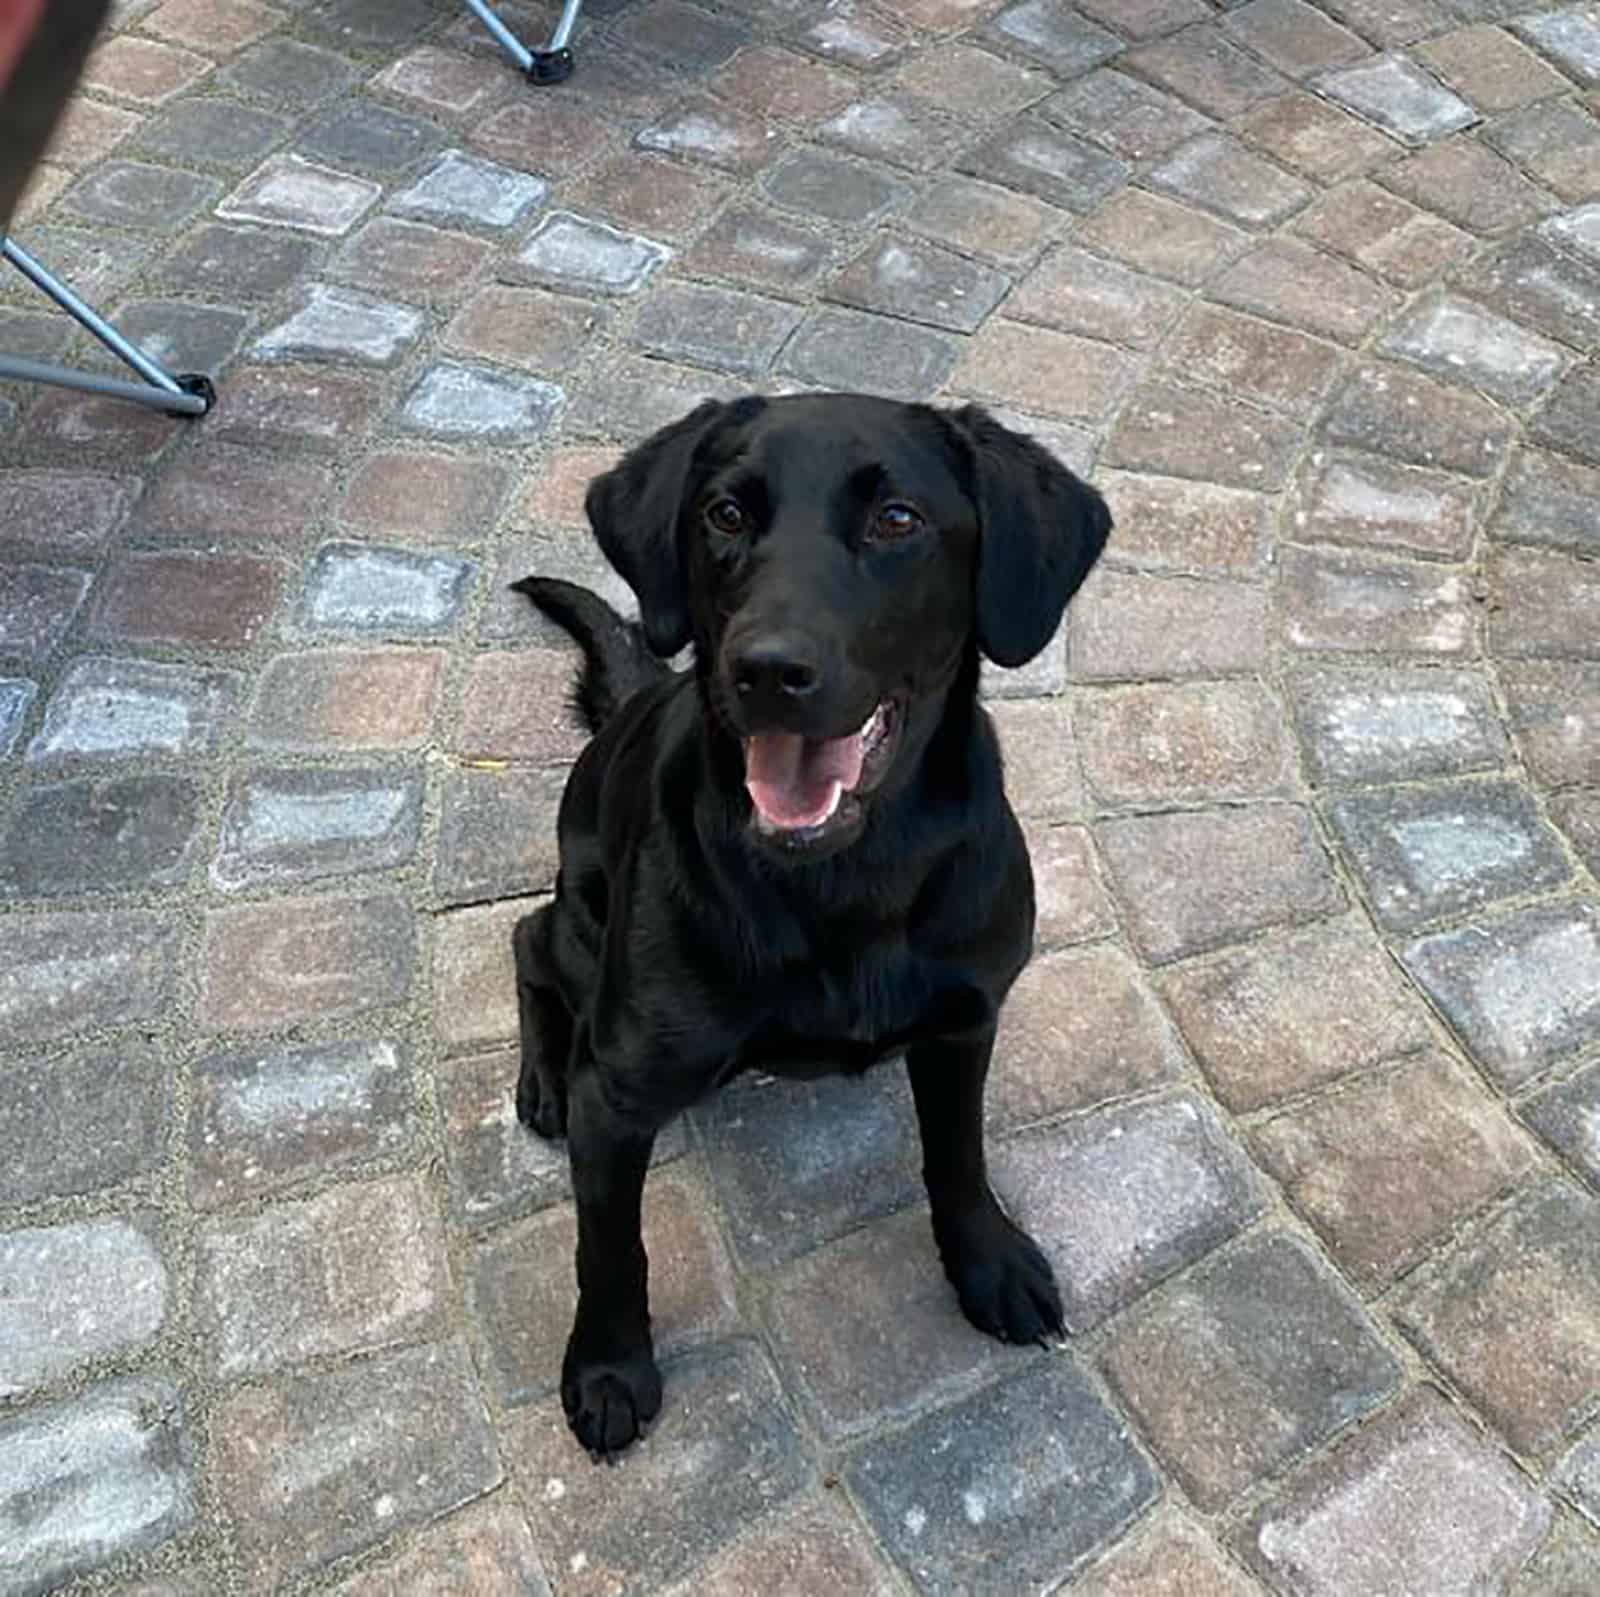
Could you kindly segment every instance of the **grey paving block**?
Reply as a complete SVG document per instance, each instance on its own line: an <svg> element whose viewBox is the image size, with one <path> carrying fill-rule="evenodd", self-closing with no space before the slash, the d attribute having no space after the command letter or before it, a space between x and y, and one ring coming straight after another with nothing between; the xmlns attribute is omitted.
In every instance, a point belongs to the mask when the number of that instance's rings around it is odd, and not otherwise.
<svg viewBox="0 0 1600 1597"><path fill-rule="evenodd" d="M572 213L557 211L542 220L517 255L511 275L573 292L621 295L639 291L671 256L669 246Z"/></svg>
<svg viewBox="0 0 1600 1597"><path fill-rule="evenodd" d="M1413 942L1402 953L1406 967L1434 1001L1469 1051L1494 1078L1512 1088L1600 1040L1600 906L1581 899L1568 903L1527 908Z"/></svg>
<svg viewBox="0 0 1600 1597"><path fill-rule="evenodd" d="M342 359L379 366L393 365L422 331L423 315L413 308L347 289L316 283L310 284L299 307L286 319L264 332L251 347L251 355L260 360Z"/></svg>
<svg viewBox="0 0 1600 1597"><path fill-rule="evenodd" d="M111 161L96 168L66 192L59 204L65 212L82 221L96 225L175 233L191 215L209 203L222 191L218 181L174 168L124 161Z"/></svg>
<svg viewBox="0 0 1600 1597"><path fill-rule="evenodd" d="M214 209L221 219L290 227L321 236L339 236L349 231L382 194L375 182L288 154L272 155Z"/></svg>
<svg viewBox="0 0 1600 1597"><path fill-rule="evenodd" d="M1159 1492L1158 1480L1121 1417L1108 1408L1068 1357L1036 1358L1028 1372L919 1422L907 1432L866 1445L848 1465L848 1478L880 1540L921 1591L1002 1595L1020 1589L1045 1590L1119 1535Z"/></svg>
<svg viewBox="0 0 1600 1597"><path fill-rule="evenodd" d="M764 374L801 318L802 312L795 306L738 291L684 283L668 283L657 288L641 307L633 325L632 340L650 354L750 377Z"/></svg>
<svg viewBox="0 0 1600 1597"><path fill-rule="evenodd" d="M953 371L959 355L956 343L942 334L917 328L889 318L843 310L824 310L815 314L792 338L780 358L778 371L821 388L872 393L905 401L929 398Z"/></svg>
<svg viewBox="0 0 1600 1597"><path fill-rule="evenodd" d="M1545 393L1560 377L1571 357L1550 341L1460 299L1445 296L1419 306L1386 334L1379 347L1384 351L1440 375L1465 381L1509 404L1521 407Z"/></svg>
<svg viewBox="0 0 1600 1597"><path fill-rule="evenodd" d="M162 1011L170 996L181 930L169 915L140 911L15 916L8 920L8 959L0 971L0 1039L8 1043L49 1040L76 1030L149 1019Z"/></svg>
<svg viewBox="0 0 1600 1597"><path fill-rule="evenodd" d="M390 197L386 207L398 214L457 225L465 224L497 229L512 226L544 203L549 186L541 179L454 148L439 155L409 186Z"/></svg>
<svg viewBox="0 0 1600 1597"><path fill-rule="evenodd" d="M177 100L146 120L127 144L130 151L178 160L188 164L234 170L254 165L274 146L282 142L291 124L288 118L229 99L188 97Z"/></svg>
<svg viewBox="0 0 1600 1597"><path fill-rule="evenodd" d="M235 354L250 320L249 313L226 305L204 304L181 300L157 299L131 302L118 316L118 331L171 372L201 371L213 375Z"/></svg>
<svg viewBox="0 0 1600 1597"><path fill-rule="evenodd" d="M460 769L449 774L445 786L433 883L436 896L447 902L469 902L553 889L558 865L556 819L568 772L565 768L534 770L519 768L482 770Z"/></svg>
<svg viewBox="0 0 1600 1597"><path fill-rule="evenodd" d="M906 203L913 193L902 180L871 166L816 151L799 150L785 155L760 176L759 187L766 198L779 207L827 223L846 227L870 225Z"/></svg>
<svg viewBox="0 0 1600 1597"><path fill-rule="evenodd" d="M1507 762L1511 746L1492 700L1489 678L1482 672L1391 667L1304 673L1293 677L1289 685L1294 720L1313 780L1334 785L1413 780L1496 768Z"/></svg>
<svg viewBox="0 0 1600 1597"><path fill-rule="evenodd" d="M1478 112L1403 55L1391 54L1375 57L1321 76L1315 83L1321 91L1381 127L1415 145L1438 140L1478 120Z"/></svg>
<svg viewBox="0 0 1600 1597"><path fill-rule="evenodd" d="M11 1398L56 1379L92 1359L123 1354L149 1344L160 1332L168 1310L169 1280L159 1252L156 1224L151 1216L80 1221L14 1230L0 1236L0 1272L12 1283L30 1282L30 1289L0 1296L0 1396Z"/></svg>
<svg viewBox="0 0 1600 1597"><path fill-rule="evenodd" d="M308 158L343 170L352 170L382 176L398 173L438 150L447 137L435 124L397 113L370 100L357 98L327 112L296 134L295 150Z"/></svg>
<svg viewBox="0 0 1600 1597"><path fill-rule="evenodd" d="M1587 85L1600 84L1600 22L1585 7L1573 5L1556 10L1521 18L1513 24L1515 30L1579 83Z"/></svg>
<svg viewBox="0 0 1600 1597"><path fill-rule="evenodd" d="M1500 781L1442 783L1426 787L1379 790L1341 799L1329 806L1329 819L1355 869L1380 924L1392 930L1408 931L1432 921L1475 910L1503 898L1553 887L1568 879L1569 869L1557 837L1540 816L1530 794L1518 784Z"/></svg>
<svg viewBox="0 0 1600 1597"><path fill-rule="evenodd" d="M190 870L202 824L200 784L189 778L154 773L45 782L26 789L0 840L0 890L25 898L182 886Z"/></svg>
<svg viewBox="0 0 1600 1597"><path fill-rule="evenodd" d="M1010 284L1004 275L930 243L886 237L860 256L829 284L828 297L846 304L957 332L974 332L1005 296Z"/></svg>
<svg viewBox="0 0 1600 1597"><path fill-rule="evenodd" d="M719 1093L692 1113L708 1151L708 1167L728 1217L728 1228L740 1258L759 1269L801 1255L866 1220L887 1214L916 1200L921 1193L920 1150L909 1087L902 1069L888 1064L859 1077L827 1077L807 1082L751 1080Z"/></svg>
<svg viewBox="0 0 1600 1597"><path fill-rule="evenodd" d="M304 592L292 624L305 633L335 633L402 638L439 636L451 632L461 619L477 568L471 561L406 549L351 542L334 542L319 547L308 564Z"/></svg>
<svg viewBox="0 0 1600 1597"><path fill-rule="evenodd" d="M270 1044L210 1051L194 1063L187 1134L189 1196L197 1208L208 1209L260 1197L314 1177L404 1152L411 1134L411 1086L401 1047L385 1039L302 1044Z"/></svg>
<svg viewBox="0 0 1600 1597"><path fill-rule="evenodd" d="M272 38L251 46L236 55L213 74L210 83L255 100L300 111L340 95L358 78L355 66L343 56L287 38Z"/></svg>
<svg viewBox="0 0 1600 1597"><path fill-rule="evenodd" d="M1120 38L1086 19L1064 0L1021 0L997 14L985 31L1064 78L1082 73L1119 53L1124 47Z"/></svg>
<svg viewBox="0 0 1600 1597"><path fill-rule="evenodd" d="M1126 163L1042 121L1024 117L1002 129L957 163L959 170L1004 186L1019 189L1075 213L1091 210L1128 180L1132 170Z"/></svg>
<svg viewBox="0 0 1600 1597"><path fill-rule="evenodd" d="M211 884L227 892L268 884L314 880L404 865L414 854L420 831L422 804L421 773L387 765L320 770L292 767L256 767L235 776L230 784L217 850L210 867Z"/></svg>
<svg viewBox="0 0 1600 1597"><path fill-rule="evenodd" d="M89 590L92 574L75 568L27 564L0 573L0 654L28 662L47 656L64 637Z"/></svg>
<svg viewBox="0 0 1600 1597"><path fill-rule="evenodd" d="M490 368L439 360L425 370L404 401L401 420L409 429L451 438L507 443L532 442L545 435L565 404L565 391L557 385L536 378L513 376Z"/></svg>
<svg viewBox="0 0 1600 1597"><path fill-rule="evenodd" d="M163 1377L139 1377L102 1383L67 1401L29 1409L0 1423L0 1523L7 1523L7 1578L9 1590L21 1594L44 1593L125 1556L156 1548L192 1526L197 1514L192 1443L180 1389Z"/></svg>
<svg viewBox="0 0 1600 1597"><path fill-rule="evenodd" d="M193 284L234 300L252 302L272 298L302 275L316 259L321 247L315 239L256 227L209 224L193 230L165 257L162 268L165 281L173 285Z"/></svg>
<svg viewBox="0 0 1600 1597"><path fill-rule="evenodd" d="M29 745L26 758L35 763L66 757L110 757L160 753L172 754L204 752L214 746L239 699L242 678L236 673L130 659L90 656L72 661L46 706L42 728Z"/></svg>
<svg viewBox="0 0 1600 1597"><path fill-rule="evenodd" d="M1579 555L1600 555L1600 470L1558 455L1526 448L1517 454L1502 484L1502 491L1491 526L1494 534L1512 541L1541 544L1568 550Z"/></svg>

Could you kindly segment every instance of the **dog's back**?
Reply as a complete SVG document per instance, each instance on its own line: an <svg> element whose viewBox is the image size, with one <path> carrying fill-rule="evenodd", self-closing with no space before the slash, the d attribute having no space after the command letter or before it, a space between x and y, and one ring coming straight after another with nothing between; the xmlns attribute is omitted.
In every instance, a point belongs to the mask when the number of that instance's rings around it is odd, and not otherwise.
<svg viewBox="0 0 1600 1597"><path fill-rule="evenodd" d="M670 674L670 667L652 654L641 631L590 590L557 578L528 577L510 585L577 640L584 658L573 688L573 705L591 732L597 731L635 693L658 682Z"/></svg>

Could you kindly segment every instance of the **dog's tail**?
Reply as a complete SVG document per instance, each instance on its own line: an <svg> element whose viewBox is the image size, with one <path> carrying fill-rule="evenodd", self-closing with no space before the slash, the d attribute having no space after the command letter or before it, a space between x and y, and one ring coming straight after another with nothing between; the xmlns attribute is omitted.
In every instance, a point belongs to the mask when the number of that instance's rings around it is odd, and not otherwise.
<svg viewBox="0 0 1600 1597"><path fill-rule="evenodd" d="M573 704L590 731L596 731L632 694L670 675L670 668L650 651L641 628L627 621L593 591L560 579L529 576L510 585L512 589L525 595L539 610L569 633L581 647L584 659L574 686Z"/></svg>

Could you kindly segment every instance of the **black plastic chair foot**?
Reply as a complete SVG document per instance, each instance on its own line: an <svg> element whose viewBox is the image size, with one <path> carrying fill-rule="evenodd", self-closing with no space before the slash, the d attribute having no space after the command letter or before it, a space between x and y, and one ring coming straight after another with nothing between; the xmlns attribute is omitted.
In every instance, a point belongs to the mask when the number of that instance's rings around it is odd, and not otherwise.
<svg viewBox="0 0 1600 1597"><path fill-rule="evenodd" d="M574 55L570 49L564 47L559 49L531 51L531 62L525 72L530 81L538 85L548 85L564 81L571 75L575 65Z"/></svg>
<svg viewBox="0 0 1600 1597"><path fill-rule="evenodd" d="M207 375L196 373L178 374L174 380L183 392L201 398L205 404L205 410L199 414L208 414L215 404L217 396L213 381Z"/></svg>

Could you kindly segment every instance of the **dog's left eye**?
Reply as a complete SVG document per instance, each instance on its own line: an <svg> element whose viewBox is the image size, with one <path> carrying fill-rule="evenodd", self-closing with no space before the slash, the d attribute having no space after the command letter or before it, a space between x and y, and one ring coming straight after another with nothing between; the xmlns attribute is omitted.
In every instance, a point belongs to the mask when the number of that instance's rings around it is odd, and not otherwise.
<svg viewBox="0 0 1600 1597"><path fill-rule="evenodd" d="M924 524L923 517L911 506L901 503L891 503L880 507L875 518L874 531L877 536L892 539L907 537L919 531Z"/></svg>
<svg viewBox="0 0 1600 1597"><path fill-rule="evenodd" d="M739 504L731 498L723 498L712 503L705 512L705 520L715 531L734 537L743 531L745 524L745 515Z"/></svg>

